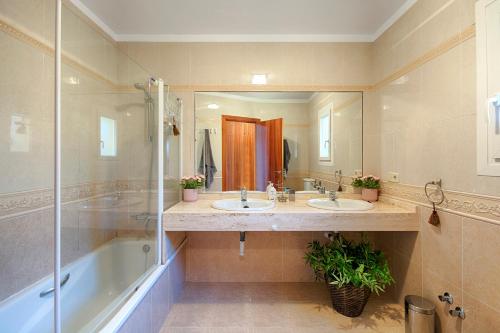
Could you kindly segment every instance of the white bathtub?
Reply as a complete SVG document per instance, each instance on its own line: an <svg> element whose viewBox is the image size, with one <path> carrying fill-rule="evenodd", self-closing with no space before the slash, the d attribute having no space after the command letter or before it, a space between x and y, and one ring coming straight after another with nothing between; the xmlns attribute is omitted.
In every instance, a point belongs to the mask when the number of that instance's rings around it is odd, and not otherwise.
<svg viewBox="0 0 500 333"><path fill-rule="evenodd" d="M92 332L97 330L105 324L119 309L148 275L155 270L155 244L153 240L142 240L117 238L100 247L95 251L62 268L61 273L61 278L70 273L69 281L61 288L62 332ZM39 293L53 287L53 278L50 276L34 284L0 303L0 333L48 333L53 331L53 294L40 298ZM147 254L142 250L146 244L151 248Z"/></svg>

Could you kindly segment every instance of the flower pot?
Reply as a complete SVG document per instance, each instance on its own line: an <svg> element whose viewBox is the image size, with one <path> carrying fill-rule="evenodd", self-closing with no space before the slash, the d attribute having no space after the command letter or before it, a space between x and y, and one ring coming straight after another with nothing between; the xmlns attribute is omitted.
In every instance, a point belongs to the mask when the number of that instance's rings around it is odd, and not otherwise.
<svg viewBox="0 0 500 333"><path fill-rule="evenodd" d="M350 317L357 317L361 315L367 302L369 298L371 293L369 289L364 287L356 287L352 285L347 285L340 288L332 284L327 283L330 291L331 299L333 308L339 313L345 316Z"/></svg>
<svg viewBox="0 0 500 333"><path fill-rule="evenodd" d="M362 191L362 200L364 200L370 202L374 202L378 200L378 189L371 189L363 188Z"/></svg>
<svg viewBox="0 0 500 333"><path fill-rule="evenodd" d="M196 189L183 189L183 201L188 202L193 202L197 201L198 197L198 190Z"/></svg>

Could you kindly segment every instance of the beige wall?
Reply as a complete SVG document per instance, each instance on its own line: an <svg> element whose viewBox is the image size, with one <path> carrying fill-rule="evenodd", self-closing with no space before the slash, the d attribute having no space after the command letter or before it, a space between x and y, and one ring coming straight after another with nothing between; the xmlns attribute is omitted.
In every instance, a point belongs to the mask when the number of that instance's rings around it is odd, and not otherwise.
<svg viewBox="0 0 500 333"><path fill-rule="evenodd" d="M421 233L380 233L378 243L388 252L396 280L395 295L401 302L405 294L413 293L422 295L436 303L438 332L495 332L500 326L500 296L498 292L500 269L497 258L500 253L500 220L496 212L500 199L500 178L476 176L476 147L475 40L471 26L474 22L474 0L459 0L451 1L421 0L375 42L373 50L375 89L367 95L366 114L371 115L376 126L367 129L371 148L376 152L369 160L384 178L388 172L398 172L402 183L408 185L385 184L385 192L394 198L400 198L420 204ZM423 195L423 184L435 178L442 178L444 189L460 193L446 192L447 199L442 206L445 211L440 211L441 225L436 227L426 223L431 213ZM467 318L463 321L448 316L449 307L437 301L437 295L446 291L452 293L455 298L454 306L464 306Z"/></svg>

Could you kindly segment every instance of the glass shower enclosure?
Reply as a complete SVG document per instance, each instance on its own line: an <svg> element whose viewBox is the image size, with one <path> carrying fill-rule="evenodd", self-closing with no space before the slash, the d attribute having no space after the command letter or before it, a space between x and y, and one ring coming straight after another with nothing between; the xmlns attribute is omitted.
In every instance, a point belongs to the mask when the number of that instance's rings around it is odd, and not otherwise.
<svg viewBox="0 0 500 333"><path fill-rule="evenodd" d="M0 132L1 176L0 183L0 324L0 332L94 332L109 326L124 305L161 263L162 243L161 216L164 207L179 201L179 138L173 134L172 127L180 118L180 102L164 88L162 79L157 79L119 49L117 44L89 22L77 9L65 1L61 6L60 73L55 76L55 60L58 56L55 40L56 6L61 1L47 0L35 2L0 0L0 41L4 56L0 66ZM54 135L58 118L60 123L59 131L60 147L56 147ZM59 113L54 113L56 91L60 97ZM54 186L54 175L60 178L59 186ZM53 159L58 151L61 164ZM54 89L56 79L60 84L60 90ZM56 193L61 197L59 203L53 199Z"/></svg>

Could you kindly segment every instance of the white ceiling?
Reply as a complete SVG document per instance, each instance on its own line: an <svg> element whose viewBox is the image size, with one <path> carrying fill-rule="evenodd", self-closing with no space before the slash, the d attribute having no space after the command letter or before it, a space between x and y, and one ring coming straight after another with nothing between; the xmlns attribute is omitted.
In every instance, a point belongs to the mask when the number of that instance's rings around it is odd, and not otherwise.
<svg viewBox="0 0 500 333"><path fill-rule="evenodd" d="M140 0L73 0L71 1L114 38L119 41L245 41L249 42L284 41L298 42L373 41L380 35L418 0Z"/></svg>

